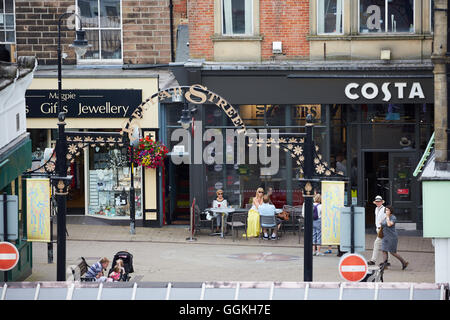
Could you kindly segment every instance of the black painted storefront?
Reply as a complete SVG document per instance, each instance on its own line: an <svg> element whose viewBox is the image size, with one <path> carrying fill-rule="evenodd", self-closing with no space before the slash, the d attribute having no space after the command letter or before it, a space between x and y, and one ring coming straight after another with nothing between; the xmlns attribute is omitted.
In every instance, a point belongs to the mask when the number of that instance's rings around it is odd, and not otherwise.
<svg viewBox="0 0 450 320"><path fill-rule="evenodd" d="M329 66L313 64L296 67L257 65L244 67L231 64L221 68L216 64L188 64L171 68L180 85L201 84L225 98L237 109L252 105L263 110L259 119L248 119L241 113L247 128L277 128L282 132L299 132L303 130L300 114L317 109L318 122L314 129L314 137L318 140L323 156L333 165L336 157L343 155L346 160L346 170L351 182L347 189L347 202L354 201L357 205L366 207L366 226L373 226L373 198L379 193L397 209L396 214L400 221L416 223L416 229L421 229L421 213L417 209L422 204L420 188L412 173L433 131L434 111L434 95L432 66L428 64L408 65L368 65L349 64ZM190 200L195 196L201 208L209 206L212 200L207 183L198 185L192 177L208 175L207 165L192 165L190 169ZM206 120L208 114L205 110L200 108L199 118ZM293 183L288 182L282 187L297 189L293 175ZM225 121L222 126L216 123L211 127L228 128ZM291 163L285 162L285 172L289 172ZM292 195L286 195L286 201L292 201ZM261 182L263 187L268 185Z"/></svg>

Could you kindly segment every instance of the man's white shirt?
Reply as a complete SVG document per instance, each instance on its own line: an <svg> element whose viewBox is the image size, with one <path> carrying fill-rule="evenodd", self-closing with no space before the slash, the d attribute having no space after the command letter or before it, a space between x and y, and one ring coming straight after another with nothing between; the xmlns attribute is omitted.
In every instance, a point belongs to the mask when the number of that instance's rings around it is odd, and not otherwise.
<svg viewBox="0 0 450 320"><path fill-rule="evenodd" d="M386 215L385 212L385 208L382 204L380 207L376 207L375 210L375 223L377 228L379 228L381 227L381 223L384 219Z"/></svg>

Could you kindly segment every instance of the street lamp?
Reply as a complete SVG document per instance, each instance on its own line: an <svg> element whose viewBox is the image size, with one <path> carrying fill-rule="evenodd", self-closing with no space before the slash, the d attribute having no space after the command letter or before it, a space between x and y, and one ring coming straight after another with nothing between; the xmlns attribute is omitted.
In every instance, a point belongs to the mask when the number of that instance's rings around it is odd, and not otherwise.
<svg viewBox="0 0 450 320"><path fill-rule="evenodd" d="M56 176L52 177L52 183L56 188L55 194L57 203L57 281L66 281L66 274L66 207L68 187L72 178L67 176L67 143L65 129L65 113L62 108L62 103L61 99L62 91L62 74L61 67L62 63L61 54L61 31L60 33L62 19L71 15L76 15L80 21L80 29L76 31L76 38L71 46L76 52L78 56L85 54L89 46L85 37L85 32L82 28L81 23L81 18L74 12L66 12L59 17L58 22L58 108L58 138L56 144L56 163L55 167L56 171Z"/></svg>

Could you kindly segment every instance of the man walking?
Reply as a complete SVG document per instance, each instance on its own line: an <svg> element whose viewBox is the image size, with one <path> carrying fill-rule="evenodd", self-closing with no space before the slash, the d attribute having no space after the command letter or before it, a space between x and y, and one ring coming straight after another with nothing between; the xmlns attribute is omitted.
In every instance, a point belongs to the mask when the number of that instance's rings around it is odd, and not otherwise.
<svg viewBox="0 0 450 320"><path fill-rule="evenodd" d="M381 196L377 195L373 203L376 205L375 212L375 223L377 234L377 236L374 242L373 247L373 251L371 259L368 261L368 265L375 265L378 256L380 252L382 243L382 239L378 237L378 231L379 231L381 227L381 223L384 219L386 215L385 212L384 201Z"/></svg>

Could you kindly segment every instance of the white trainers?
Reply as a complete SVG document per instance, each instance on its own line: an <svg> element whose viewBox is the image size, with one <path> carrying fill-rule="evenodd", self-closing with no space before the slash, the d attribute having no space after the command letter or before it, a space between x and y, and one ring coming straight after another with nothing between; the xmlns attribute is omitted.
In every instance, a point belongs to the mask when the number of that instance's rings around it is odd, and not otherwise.
<svg viewBox="0 0 450 320"><path fill-rule="evenodd" d="M325 254L321 252L317 252L316 255L319 256L324 256Z"/></svg>

